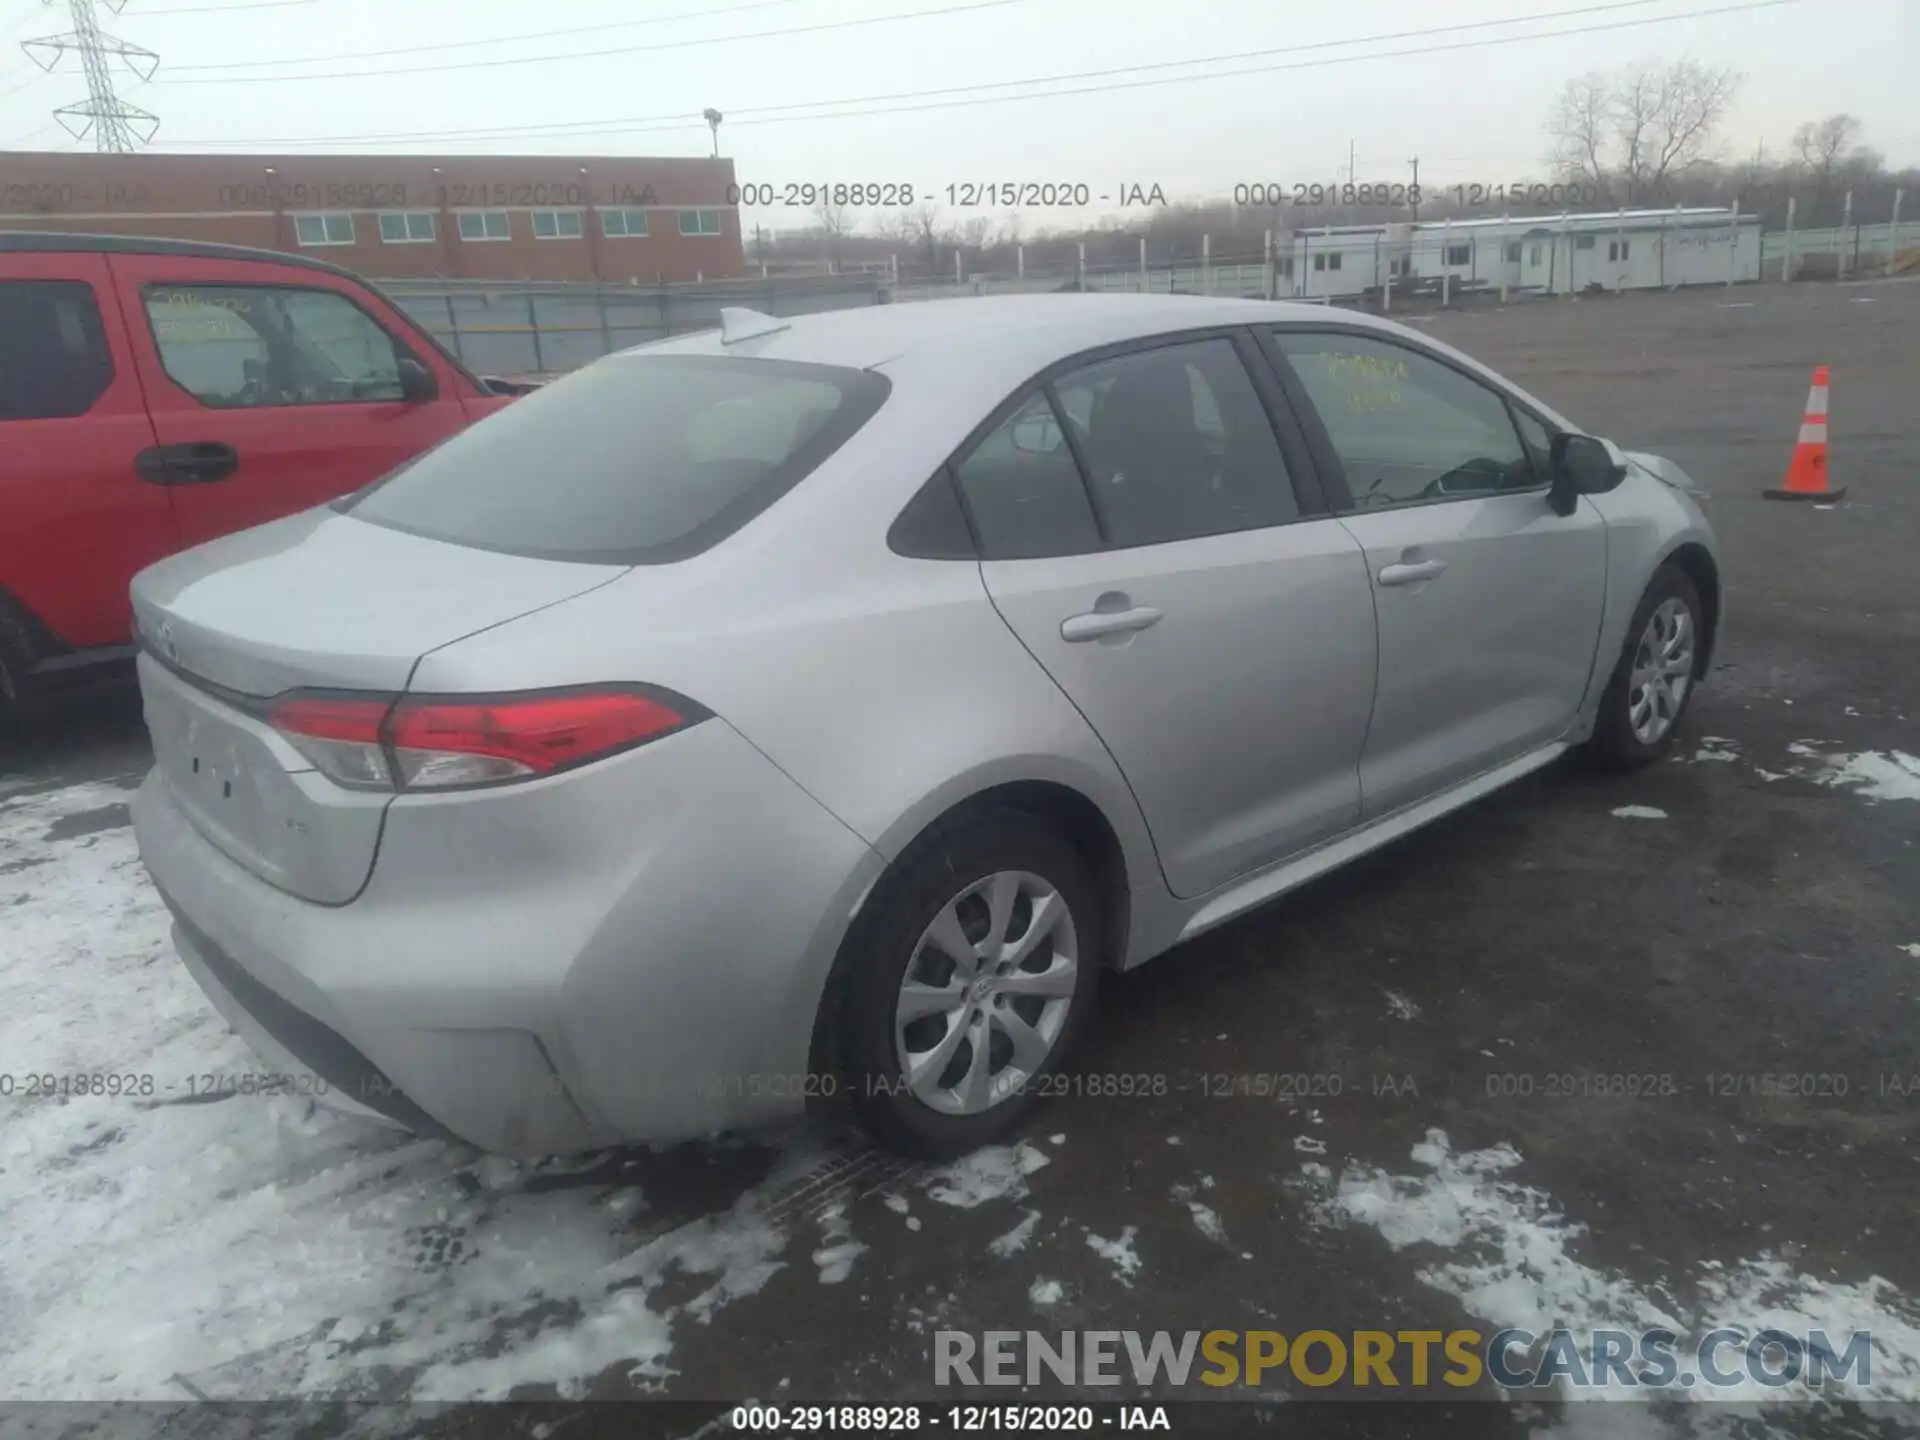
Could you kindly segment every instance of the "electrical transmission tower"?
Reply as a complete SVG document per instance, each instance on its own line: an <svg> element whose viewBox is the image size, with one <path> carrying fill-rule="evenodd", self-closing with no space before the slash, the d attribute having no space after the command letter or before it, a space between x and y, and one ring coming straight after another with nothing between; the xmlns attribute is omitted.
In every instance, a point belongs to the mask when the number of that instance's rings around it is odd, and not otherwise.
<svg viewBox="0 0 1920 1440"><path fill-rule="evenodd" d="M99 153L129 153L151 140L160 123L155 115L120 98L114 88L111 60L117 56L142 81L152 78L160 59L152 50L120 40L100 31L93 0L65 0L72 26L71 32L21 42L23 50L45 71L51 72L68 51L79 55L88 86L88 100L56 109L53 116L76 139L92 133ZM100 0L117 16L127 0Z"/></svg>

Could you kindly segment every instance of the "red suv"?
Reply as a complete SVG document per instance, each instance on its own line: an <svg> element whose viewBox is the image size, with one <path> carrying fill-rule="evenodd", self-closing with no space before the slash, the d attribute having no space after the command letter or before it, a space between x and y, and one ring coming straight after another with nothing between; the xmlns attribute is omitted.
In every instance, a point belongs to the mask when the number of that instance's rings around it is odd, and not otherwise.
<svg viewBox="0 0 1920 1440"><path fill-rule="evenodd" d="M130 655L129 581L138 570L175 551L323 503L360 488L506 403L390 301L351 272L306 258L232 246L139 238L0 232L0 705L89 665Z"/></svg>

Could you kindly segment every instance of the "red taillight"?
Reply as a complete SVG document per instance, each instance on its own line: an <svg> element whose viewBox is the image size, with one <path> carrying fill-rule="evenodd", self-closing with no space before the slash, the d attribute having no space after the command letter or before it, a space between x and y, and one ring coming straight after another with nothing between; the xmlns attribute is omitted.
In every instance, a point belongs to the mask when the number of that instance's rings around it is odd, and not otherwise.
<svg viewBox="0 0 1920 1440"><path fill-rule="evenodd" d="M683 714L648 696L630 692L601 692L552 697L508 698L483 702L403 701L393 716L391 742L396 751L489 758L524 767L525 773L538 774L583 761L660 735L687 723Z"/></svg>
<svg viewBox="0 0 1920 1440"><path fill-rule="evenodd" d="M269 722L282 733L335 742L379 744L380 728L393 703L391 699L338 698L316 695L296 695L273 703L269 712Z"/></svg>
<svg viewBox="0 0 1920 1440"><path fill-rule="evenodd" d="M292 696L271 706L268 720L323 771L342 784L386 788L447 788L528 778L586 762L662 736L705 717L706 711L680 697L625 687L502 695L493 697L403 697L397 700L310 694Z"/></svg>
<svg viewBox="0 0 1920 1440"><path fill-rule="evenodd" d="M393 699L307 693L287 696L270 703L266 720L323 773L340 784L356 788L390 789L394 782L388 755L382 743L381 729L393 705Z"/></svg>

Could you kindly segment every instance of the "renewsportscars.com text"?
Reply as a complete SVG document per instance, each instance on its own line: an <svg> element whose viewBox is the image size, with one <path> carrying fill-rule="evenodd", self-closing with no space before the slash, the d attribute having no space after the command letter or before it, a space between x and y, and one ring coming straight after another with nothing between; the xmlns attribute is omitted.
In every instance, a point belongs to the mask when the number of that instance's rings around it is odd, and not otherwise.
<svg viewBox="0 0 1920 1440"><path fill-rule="evenodd" d="M1075 1386L1262 1387L1289 1381L1312 1387L1473 1387L1485 1379L1504 1389L1729 1389L1749 1385L1867 1390L1871 1385L1872 1341L1869 1331L1844 1331L1837 1344L1822 1329L1801 1333L1726 1327L1688 1338L1668 1329L1534 1332L1510 1328L1488 1334L1478 1330L1263 1331L937 1331L933 1339L934 1381L937 1386L1039 1385L1049 1380Z"/></svg>

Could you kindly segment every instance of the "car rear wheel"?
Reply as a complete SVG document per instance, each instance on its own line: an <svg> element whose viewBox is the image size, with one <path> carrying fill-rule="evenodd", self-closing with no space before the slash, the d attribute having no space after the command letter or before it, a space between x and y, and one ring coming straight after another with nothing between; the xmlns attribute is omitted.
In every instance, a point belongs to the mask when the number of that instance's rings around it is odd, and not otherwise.
<svg viewBox="0 0 1920 1440"><path fill-rule="evenodd" d="M1627 771L1655 761L1669 746L1695 689L1697 668L1704 639L1701 602L1693 582L1678 566L1668 565L1655 572L1630 623L1626 644L1603 697L1586 753L1605 768Z"/></svg>
<svg viewBox="0 0 1920 1440"><path fill-rule="evenodd" d="M14 609L5 596L0 596L0 709L16 704L23 698L35 654L32 635L25 621Z"/></svg>
<svg viewBox="0 0 1920 1440"><path fill-rule="evenodd" d="M1019 812L996 811L967 818L916 843L885 883L859 939L841 1037L851 1108L865 1132L888 1148L928 1158L950 1158L1008 1136L1027 1117L1066 1058L1093 1004L1103 943L1098 889L1086 862L1070 844L1035 819Z"/></svg>

